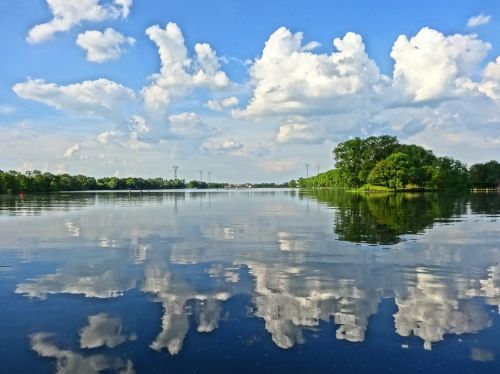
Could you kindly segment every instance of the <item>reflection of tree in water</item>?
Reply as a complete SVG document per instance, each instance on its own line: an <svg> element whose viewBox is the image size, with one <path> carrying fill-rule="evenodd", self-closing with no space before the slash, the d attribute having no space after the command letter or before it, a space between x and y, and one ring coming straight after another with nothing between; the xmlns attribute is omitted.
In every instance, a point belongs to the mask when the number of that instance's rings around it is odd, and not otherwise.
<svg viewBox="0 0 500 374"><path fill-rule="evenodd" d="M447 220L465 213L466 211L467 195L458 195L431 193L376 193L372 194L364 193L360 194L336 190L321 190L308 192L309 196L336 209L334 220L334 230L341 240L378 244L396 244L401 240L400 236L406 234L416 234L433 225L435 221Z"/></svg>
<svg viewBox="0 0 500 374"><path fill-rule="evenodd" d="M20 196L12 194L0 194L0 214L14 216L32 216L39 215L50 212L69 212L77 208L87 208L93 206L134 206L139 207L144 205L144 203L159 204L168 202L173 203L181 202L186 200L186 194L191 200L199 199L203 199L207 197L207 193L191 193L187 194L183 191L167 192L125 192L102 192L98 193L94 192L81 192L33 194L28 194ZM221 193L212 193L213 196L221 195Z"/></svg>
<svg viewBox="0 0 500 374"><path fill-rule="evenodd" d="M44 212L51 211L65 212L75 208L76 205L82 207L94 204L94 195L82 194L32 194L24 196L6 194L4 195L0 195L0 213L7 215L39 215Z"/></svg>
<svg viewBox="0 0 500 374"><path fill-rule="evenodd" d="M500 214L500 193L496 192L497 193L474 193L470 195L470 205L472 213L477 214Z"/></svg>

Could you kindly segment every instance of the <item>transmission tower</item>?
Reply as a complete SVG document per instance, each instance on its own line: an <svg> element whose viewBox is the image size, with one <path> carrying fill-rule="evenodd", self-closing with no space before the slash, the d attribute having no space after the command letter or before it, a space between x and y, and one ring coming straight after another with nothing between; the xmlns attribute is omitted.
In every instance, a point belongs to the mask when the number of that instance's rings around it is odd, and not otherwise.
<svg viewBox="0 0 500 374"><path fill-rule="evenodd" d="M309 175L309 168L310 164L308 163L305 164L306 170L306 177L310 176Z"/></svg>
<svg viewBox="0 0 500 374"><path fill-rule="evenodd" d="M177 165L173 165L172 167L174 171L174 179L177 179L177 173L178 167Z"/></svg>
<svg viewBox="0 0 500 374"><path fill-rule="evenodd" d="M320 165L318 164L316 165L317 169L317 174L321 173L320 172Z"/></svg>
<svg viewBox="0 0 500 374"><path fill-rule="evenodd" d="M200 184L202 183L203 177L202 179L203 173L203 171L201 170L199 170L200 180Z"/></svg>
<svg viewBox="0 0 500 374"><path fill-rule="evenodd" d="M206 172L208 173L208 183L210 186L211 178L211 171Z"/></svg>

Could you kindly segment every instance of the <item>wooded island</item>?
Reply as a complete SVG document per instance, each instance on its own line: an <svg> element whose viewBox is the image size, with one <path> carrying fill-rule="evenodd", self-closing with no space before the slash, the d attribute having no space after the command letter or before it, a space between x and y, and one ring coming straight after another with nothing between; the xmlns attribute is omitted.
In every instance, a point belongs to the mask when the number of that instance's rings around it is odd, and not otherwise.
<svg viewBox="0 0 500 374"><path fill-rule="evenodd" d="M333 151L335 159L335 169L307 178L301 178L295 183L302 188L319 188L324 187L357 190L440 190L475 188L480 189L492 189L500 187L500 164L496 161L472 165L469 170L465 164L450 157L438 157L431 151L417 145L400 144L396 137L385 135L377 137L370 137L363 139L357 137L338 144Z"/></svg>

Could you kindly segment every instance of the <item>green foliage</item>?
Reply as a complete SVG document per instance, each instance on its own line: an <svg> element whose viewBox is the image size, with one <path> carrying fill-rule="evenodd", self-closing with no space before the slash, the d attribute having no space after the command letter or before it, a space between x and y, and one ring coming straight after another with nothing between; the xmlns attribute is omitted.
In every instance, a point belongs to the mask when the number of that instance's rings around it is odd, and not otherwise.
<svg viewBox="0 0 500 374"><path fill-rule="evenodd" d="M496 188L500 187L500 163L493 160L488 162L475 164L470 168L469 176L471 185L476 188Z"/></svg>
<svg viewBox="0 0 500 374"><path fill-rule="evenodd" d="M383 186L371 184L366 184L360 187L352 191L359 192L392 192L392 190L390 188Z"/></svg>
<svg viewBox="0 0 500 374"><path fill-rule="evenodd" d="M432 151L426 149L420 146L414 145L400 145L397 151L406 154L408 157L408 183L416 186L420 188L424 188L426 184L431 178L431 165L435 162L436 158Z"/></svg>
<svg viewBox="0 0 500 374"><path fill-rule="evenodd" d="M6 172L0 171L0 193L10 192L14 193L27 192L32 193L62 191L103 190L124 190L131 189L135 190L144 189L173 189L186 187L184 180L177 179L171 180L160 178L142 179L144 178L125 178L111 177L101 178L97 180L95 178L82 175L78 175L72 176L68 174L55 175L50 173L42 173L36 170L22 173L13 170Z"/></svg>
<svg viewBox="0 0 500 374"><path fill-rule="evenodd" d="M364 139L357 137L339 144L333 151L336 162L335 166L339 171L339 177L342 185L349 187L359 187L367 182L368 176L376 163L386 158L398 148L399 144L396 137L386 135L378 137L371 137Z"/></svg>
<svg viewBox="0 0 500 374"><path fill-rule="evenodd" d="M464 189L469 187L469 176L465 165L461 162L448 157L437 158L432 151L416 145L399 144L396 137L386 135L378 137L371 137L364 139L357 137L338 144L334 151L336 169L308 178L299 178L298 185L302 188L317 188L324 187L361 190L402 189ZM480 186L497 186L500 182L500 165L495 160L489 163L477 165L471 169L471 180L473 184Z"/></svg>
<svg viewBox="0 0 500 374"><path fill-rule="evenodd" d="M296 185L295 181L291 184L287 182L283 183L263 183L236 185L224 183L207 182L194 180L187 183L182 179L164 179L159 177L146 179L134 177L127 177L123 178L115 177L106 177L97 179L81 175L74 175L64 174L56 175L49 173L42 173L36 170L23 173L12 171L4 172L0 170L0 193L8 192L13 193L25 192L30 193L44 192L67 191L104 190L147 190L170 189L199 188L198 189L234 187L235 188L242 187L265 188L283 188Z"/></svg>
<svg viewBox="0 0 500 374"><path fill-rule="evenodd" d="M299 178L297 183L300 188L342 188L343 184L341 180L340 174L338 170L334 169L317 175L309 178Z"/></svg>
<svg viewBox="0 0 500 374"><path fill-rule="evenodd" d="M449 157L441 157L436 159L432 166L431 173L431 178L430 185L436 189L450 189L452 188L459 189L469 188L469 180L468 171L465 165L459 161Z"/></svg>
<svg viewBox="0 0 500 374"><path fill-rule="evenodd" d="M253 183L251 184L252 188L288 188L289 186L289 182L281 183L268 182L264 182L262 183Z"/></svg>
<svg viewBox="0 0 500 374"><path fill-rule="evenodd" d="M201 182L196 180L192 180L187 184L187 188L201 189L205 189L208 188L208 184L205 182Z"/></svg>
<svg viewBox="0 0 500 374"><path fill-rule="evenodd" d="M372 184L384 186L393 189L403 189L408 184L410 163L408 155L400 152L392 154L384 160L379 161L371 171L368 177L368 182Z"/></svg>
<svg viewBox="0 0 500 374"><path fill-rule="evenodd" d="M19 192L20 190L20 185L21 181L24 177L24 175L15 171L11 170L4 174L4 178L6 187L6 192Z"/></svg>
<svg viewBox="0 0 500 374"><path fill-rule="evenodd" d="M363 141L358 137L339 144L334 150L334 154L336 161L336 167L339 172L339 176L342 185L353 187L357 187L363 184L359 179L360 166L362 162L363 146Z"/></svg>
<svg viewBox="0 0 500 374"><path fill-rule="evenodd" d="M4 193L7 192L7 181L4 172L0 170L0 193Z"/></svg>
<svg viewBox="0 0 500 374"><path fill-rule="evenodd" d="M397 152L403 153L407 155L412 167L420 167L431 164L436 158L432 151L426 149L420 146L412 144L410 145L402 144L397 148Z"/></svg>

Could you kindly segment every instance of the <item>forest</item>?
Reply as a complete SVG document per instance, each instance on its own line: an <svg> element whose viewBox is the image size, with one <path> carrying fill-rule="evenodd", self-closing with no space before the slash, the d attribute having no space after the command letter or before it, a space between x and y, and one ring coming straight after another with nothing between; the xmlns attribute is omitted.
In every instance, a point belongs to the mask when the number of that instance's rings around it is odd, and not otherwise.
<svg viewBox="0 0 500 374"><path fill-rule="evenodd" d="M208 183L204 182L194 181L187 183L181 179L174 179L152 178L147 179L131 177L123 178L113 177L95 178L82 175L78 175L43 173L36 170L22 173L13 170L6 172L0 171L0 193L10 192L15 193L23 192L30 193L65 191L106 190L129 190L170 189L197 188L209 188ZM219 183L210 183L210 188L220 188L224 186Z"/></svg>
<svg viewBox="0 0 500 374"><path fill-rule="evenodd" d="M180 189L237 188L250 186L254 188L279 188L288 187L288 183L257 183L238 185L216 182L210 182L194 180L187 182L183 179L165 179L160 177L152 178L124 177L126 178L112 177L95 178L83 175L55 174L36 170L23 173L11 170L6 172L0 171L0 193L39 193L63 191L82 191L105 190L149 190L172 189Z"/></svg>
<svg viewBox="0 0 500 374"><path fill-rule="evenodd" d="M384 135L377 137L370 137L363 139L357 137L338 144L333 151L335 161L335 168L326 172L307 178L301 178L296 182L300 188L318 188L323 187L358 190L439 190L479 188L484 189L498 188L500 184L500 164L496 161L474 164L468 169L464 163L451 157L437 157L432 151L413 144L402 144L393 136Z"/></svg>

